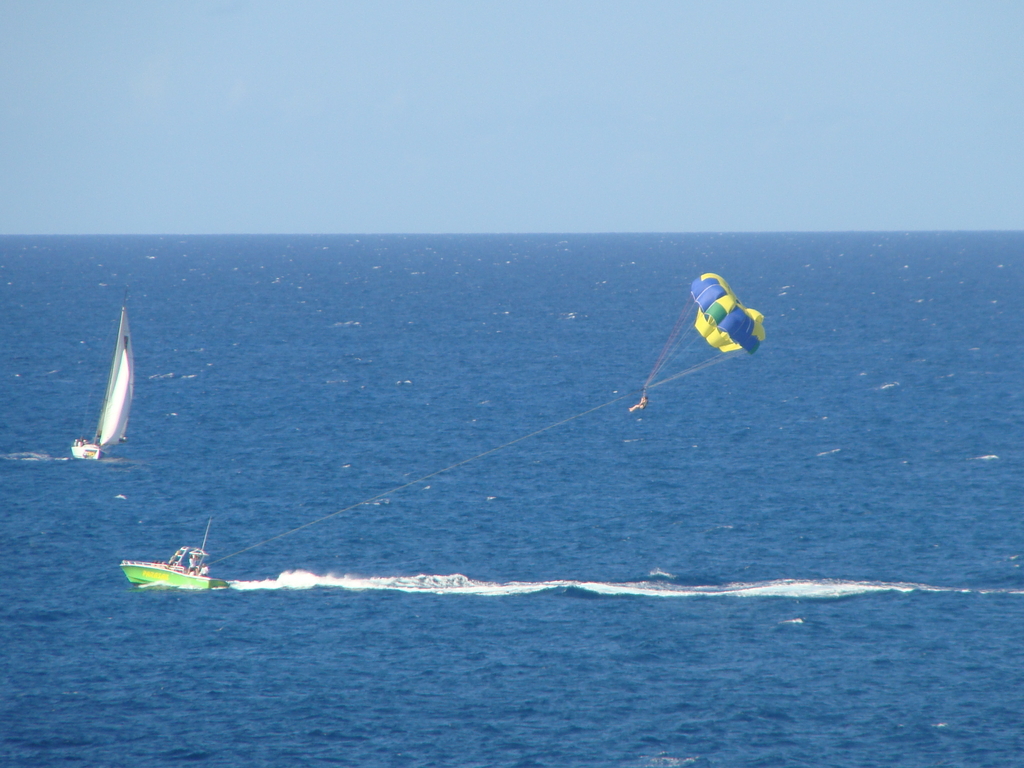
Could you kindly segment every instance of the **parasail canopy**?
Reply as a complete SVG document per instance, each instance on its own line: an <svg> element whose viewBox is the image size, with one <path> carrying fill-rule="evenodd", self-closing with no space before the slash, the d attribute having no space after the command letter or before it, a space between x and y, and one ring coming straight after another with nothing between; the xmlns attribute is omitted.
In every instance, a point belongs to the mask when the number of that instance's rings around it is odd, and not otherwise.
<svg viewBox="0 0 1024 768"><path fill-rule="evenodd" d="M706 273L692 283L691 294L699 309L694 325L697 330L711 346L723 352L728 352L743 349L752 355L765 338L762 313L743 306L725 280L717 274Z"/></svg>

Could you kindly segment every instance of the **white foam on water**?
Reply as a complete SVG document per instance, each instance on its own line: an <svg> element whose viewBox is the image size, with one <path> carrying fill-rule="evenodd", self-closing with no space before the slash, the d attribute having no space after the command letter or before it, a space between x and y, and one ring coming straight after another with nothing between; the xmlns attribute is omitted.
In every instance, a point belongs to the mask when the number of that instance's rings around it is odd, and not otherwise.
<svg viewBox="0 0 1024 768"><path fill-rule="evenodd" d="M540 591L566 585L570 582L507 583L503 584L471 580L461 574L382 577L339 576L332 574L323 576L300 570L283 572L278 578L260 581L230 581L232 588L244 590L265 589L308 589L316 587L331 587L358 591L381 590L443 594L501 595Z"/></svg>
<svg viewBox="0 0 1024 768"><path fill-rule="evenodd" d="M321 575L301 570L283 572L277 578L258 581L231 581L230 586L237 590L263 590L337 588L355 591L393 591L450 595L470 595L499 596L535 593L550 590L573 588L601 595L659 597L768 597L802 599L831 599L882 592L1012 592L1019 594L1020 590L975 590L908 583L869 582L836 580L795 580L787 579L762 582L696 586L662 582L603 582L568 580L532 582L490 582L473 580L461 574L376 577Z"/></svg>
<svg viewBox="0 0 1024 768"><path fill-rule="evenodd" d="M70 457L54 457L45 453L37 452L17 452L19 453L0 454L3 459L8 460L33 461L68 461Z"/></svg>
<svg viewBox="0 0 1024 768"><path fill-rule="evenodd" d="M658 756L641 756L647 760L642 765L652 768L673 768L691 764L697 761L697 757L678 758L667 756L663 754Z"/></svg>

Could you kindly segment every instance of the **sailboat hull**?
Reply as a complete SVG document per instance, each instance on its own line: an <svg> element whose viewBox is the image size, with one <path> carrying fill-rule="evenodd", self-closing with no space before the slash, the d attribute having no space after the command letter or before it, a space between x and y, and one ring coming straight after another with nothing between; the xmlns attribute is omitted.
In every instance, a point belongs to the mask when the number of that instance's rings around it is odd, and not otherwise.
<svg viewBox="0 0 1024 768"><path fill-rule="evenodd" d="M229 584L225 581L204 576L190 574L179 568L173 568L164 563L154 562L126 561L121 562L121 567L126 577L132 584L158 586L191 589L209 589L228 588Z"/></svg>
<svg viewBox="0 0 1024 768"><path fill-rule="evenodd" d="M99 445L91 443L77 444L72 445L72 454L74 458L83 459L99 459L102 455L102 451Z"/></svg>

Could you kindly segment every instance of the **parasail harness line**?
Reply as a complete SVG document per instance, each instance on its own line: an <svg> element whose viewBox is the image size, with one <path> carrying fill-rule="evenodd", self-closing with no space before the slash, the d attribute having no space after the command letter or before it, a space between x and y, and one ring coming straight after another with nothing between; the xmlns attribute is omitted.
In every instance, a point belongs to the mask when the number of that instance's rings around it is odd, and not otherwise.
<svg viewBox="0 0 1024 768"><path fill-rule="evenodd" d="M682 349L695 341L695 337L690 337L689 342L683 346L680 342L680 336L687 321L691 310L695 302L691 296L690 300L686 303L677 320L643 387L644 393L649 388L652 382L658 374Z"/></svg>
<svg viewBox="0 0 1024 768"><path fill-rule="evenodd" d="M689 320L689 316L695 304L695 299L691 296L680 313L673 327L641 390L641 398L638 403L629 408L630 413L645 409L648 404L647 391L654 386L653 381L665 367L685 350L692 346L700 338L694 335L683 337L683 331ZM678 375L683 375L691 371L688 369Z"/></svg>
<svg viewBox="0 0 1024 768"><path fill-rule="evenodd" d="M369 504L384 497L497 452L611 405L635 394L633 390L614 399L554 423L441 469L389 489L369 498L249 546L213 561L208 562L207 565L218 563L292 534L364 505ZM670 378L676 378L705 366L696 366ZM665 379L652 386L658 386L670 380Z"/></svg>
<svg viewBox="0 0 1024 768"><path fill-rule="evenodd" d="M384 497L505 449L509 447L607 407L635 394L633 391L554 423L478 454L384 491L371 497L256 543L213 561L207 565L215 564L244 553L380 499ZM691 338L685 345L681 342L682 331L695 300L691 297L691 301L687 303L675 325L672 332L641 391L641 401L630 409L631 412L646 407L647 402L646 391L732 358L740 350L725 352L658 381L653 380L676 355L698 337Z"/></svg>
<svg viewBox="0 0 1024 768"><path fill-rule="evenodd" d="M744 350L735 350L728 352L718 354L711 358L658 381L652 384L645 385L645 389L652 389L667 383L720 363L724 362L740 354Z"/></svg>

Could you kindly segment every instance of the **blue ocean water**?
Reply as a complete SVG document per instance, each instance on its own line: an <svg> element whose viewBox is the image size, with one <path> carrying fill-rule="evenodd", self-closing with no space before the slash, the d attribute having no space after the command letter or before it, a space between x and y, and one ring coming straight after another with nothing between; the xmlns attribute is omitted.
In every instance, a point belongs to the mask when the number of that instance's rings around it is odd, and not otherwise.
<svg viewBox="0 0 1024 768"><path fill-rule="evenodd" d="M1024 764L1024 522L1021 518L1023 239L1021 232L735 235L0 237L0 524L6 553L0 607L0 761L5 765L430 766L1003 766ZM764 313L767 339L759 350L651 389L648 409L628 414L699 273L724 274L744 302ZM94 427L126 284L138 372L128 442L101 462L67 460L71 441ZM117 567L121 559L165 559L181 544L199 544L209 517L213 573L234 588L206 593L132 588ZM694 344L674 363L676 372L711 356Z"/></svg>

